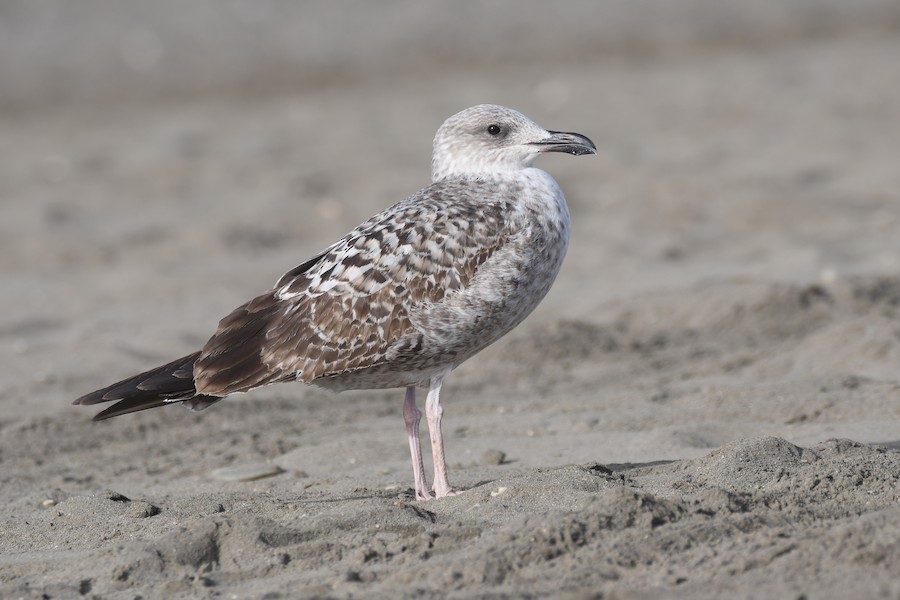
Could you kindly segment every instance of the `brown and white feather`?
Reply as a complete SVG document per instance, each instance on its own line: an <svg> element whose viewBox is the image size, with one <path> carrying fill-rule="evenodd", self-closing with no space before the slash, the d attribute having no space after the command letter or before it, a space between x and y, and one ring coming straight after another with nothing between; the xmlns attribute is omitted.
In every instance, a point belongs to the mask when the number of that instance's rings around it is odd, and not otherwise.
<svg viewBox="0 0 900 600"><path fill-rule="evenodd" d="M531 184L504 176L443 179L363 223L317 257L283 276L273 289L243 305L222 320L216 333L205 345L193 369L198 394L222 396L278 381L295 379L336 389L393 387L421 384L433 370L461 362L514 327L546 293L562 260L568 235L568 215L563 201L547 206L546 193L534 194L536 203L522 202L523 188L556 188L551 179L532 169ZM527 303L503 303L522 295L522 286L536 288L537 296ZM545 219L546 208L556 209L555 219ZM561 193L548 196L561 201Z"/></svg>

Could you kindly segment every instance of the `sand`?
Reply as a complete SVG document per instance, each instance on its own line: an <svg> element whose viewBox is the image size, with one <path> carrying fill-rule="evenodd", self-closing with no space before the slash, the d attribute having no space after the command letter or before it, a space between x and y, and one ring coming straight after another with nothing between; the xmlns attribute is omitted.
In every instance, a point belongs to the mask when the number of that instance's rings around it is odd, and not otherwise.
<svg viewBox="0 0 900 600"><path fill-rule="evenodd" d="M503 12L521 3L478 5L198 3L78 3L6 2L0 10L0 303L0 598L562 597L567 598L900 598L900 68L900 11L895 3L765 2L734 6L711 2L532 5L514 15ZM70 406L76 396L199 348L222 316L370 215L428 183L430 139L445 116L480 101L512 105L548 128L579 131L598 143L598 157L541 159L568 195L574 226L570 255L553 291L530 319L450 377L444 389L446 443L456 498L414 501L399 390L337 394L286 384L235 397L197 415L175 406L94 424L90 408Z"/></svg>

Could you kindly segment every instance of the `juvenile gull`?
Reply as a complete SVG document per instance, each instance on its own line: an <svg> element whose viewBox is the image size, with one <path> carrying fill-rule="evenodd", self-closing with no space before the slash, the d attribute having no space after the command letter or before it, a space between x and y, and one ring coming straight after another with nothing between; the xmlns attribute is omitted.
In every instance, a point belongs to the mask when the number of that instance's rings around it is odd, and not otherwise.
<svg viewBox="0 0 900 600"><path fill-rule="evenodd" d="M85 405L118 401L94 417L99 420L177 402L199 411L233 393L244 392L270 383L296 380L338 391L349 389L406 388L403 412L411 452L417 500L454 495L448 480L441 427L440 386L454 368L513 329L536 307L549 290L561 266L569 242L570 220L565 198L552 176L530 165L543 152L593 154L597 148L584 135L545 130L517 111L494 105L479 105L453 115L439 129L433 143L432 184L366 221L324 251L282 276L272 289L241 306L220 321L217 331L200 351L83 396L73 403ZM428 388L425 406L434 463L433 494L426 484L419 434L420 413L415 398L416 387Z"/></svg>

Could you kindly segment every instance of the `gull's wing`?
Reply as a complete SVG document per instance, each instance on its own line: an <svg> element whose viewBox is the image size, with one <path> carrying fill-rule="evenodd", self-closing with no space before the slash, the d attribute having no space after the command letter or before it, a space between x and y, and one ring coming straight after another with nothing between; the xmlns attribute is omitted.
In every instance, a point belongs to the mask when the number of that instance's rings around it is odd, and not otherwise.
<svg viewBox="0 0 900 600"><path fill-rule="evenodd" d="M446 296L466 287L484 262L514 233L507 219L512 209L504 199L488 203L477 197L478 185L445 181L434 184L362 224L323 253L284 275L273 289L238 308L220 322L218 330L206 344L193 370L198 394L221 396L281 380L299 379L305 382L383 364L392 353L414 350L421 337L410 317L410 311L425 303L439 304Z"/></svg>

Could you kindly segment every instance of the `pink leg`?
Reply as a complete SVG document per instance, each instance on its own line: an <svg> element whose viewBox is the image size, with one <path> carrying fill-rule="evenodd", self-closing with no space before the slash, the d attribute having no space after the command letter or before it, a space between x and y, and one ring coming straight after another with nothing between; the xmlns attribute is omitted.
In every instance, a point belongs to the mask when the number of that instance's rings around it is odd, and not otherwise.
<svg viewBox="0 0 900 600"><path fill-rule="evenodd" d="M416 405L415 386L407 387L403 411L404 419L409 442L414 474L416 500L425 500L434 498L433 494L428 490L425 478L422 453L420 444L419 429L421 414Z"/></svg>
<svg viewBox="0 0 900 600"><path fill-rule="evenodd" d="M434 491L437 498L455 495L449 484L445 459L441 423L443 409L440 403L440 391L444 377L448 374L449 370L432 378L426 401L426 415L431 441L434 466Z"/></svg>

